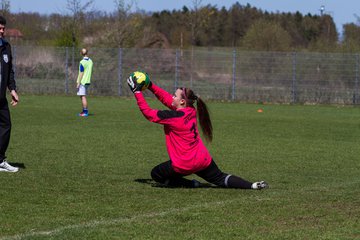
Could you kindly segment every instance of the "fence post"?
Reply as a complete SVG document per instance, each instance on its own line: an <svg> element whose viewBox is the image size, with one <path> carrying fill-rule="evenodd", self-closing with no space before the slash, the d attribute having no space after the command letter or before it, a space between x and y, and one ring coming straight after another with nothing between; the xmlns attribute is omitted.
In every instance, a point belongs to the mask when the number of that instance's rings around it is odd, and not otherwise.
<svg viewBox="0 0 360 240"><path fill-rule="evenodd" d="M16 74L16 54L17 52L16 51L17 49L15 45L13 48L13 69Z"/></svg>
<svg viewBox="0 0 360 240"><path fill-rule="evenodd" d="M65 50L66 54L65 59L65 94L68 94L69 88L68 90L69 80L69 60L68 62L69 54L68 47L66 47Z"/></svg>
<svg viewBox="0 0 360 240"><path fill-rule="evenodd" d="M294 105L297 101L297 97L296 80L296 76L297 54L296 52L293 52L292 57L292 88L291 94L292 96L292 102Z"/></svg>
<svg viewBox="0 0 360 240"><path fill-rule="evenodd" d="M122 94L122 56L123 50L124 49L120 48L118 50L118 95L121 96Z"/></svg>
<svg viewBox="0 0 360 240"><path fill-rule="evenodd" d="M356 58L355 73L355 86L353 98L353 104L357 104L358 103L359 93L359 54L356 54Z"/></svg>
<svg viewBox="0 0 360 240"><path fill-rule="evenodd" d="M176 55L175 64L175 79L174 86L174 90L175 92L178 86L178 76L179 60L179 51L180 50L176 49L176 53L175 57Z"/></svg>
<svg viewBox="0 0 360 240"><path fill-rule="evenodd" d="M190 68L190 87L192 90L193 86L193 73L194 57L194 47L192 44L191 49L191 53Z"/></svg>
<svg viewBox="0 0 360 240"><path fill-rule="evenodd" d="M75 46L72 46L72 55L71 66L72 70L76 71L75 70Z"/></svg>
<svg viewBox="0 0 360 240"><path fill-rule="evenodd" d="M236 51L234 48L233 53L233 65L232 70L233 68L232 75L232 99L234 102L235 98L235 88L236 72Z"/></svg>

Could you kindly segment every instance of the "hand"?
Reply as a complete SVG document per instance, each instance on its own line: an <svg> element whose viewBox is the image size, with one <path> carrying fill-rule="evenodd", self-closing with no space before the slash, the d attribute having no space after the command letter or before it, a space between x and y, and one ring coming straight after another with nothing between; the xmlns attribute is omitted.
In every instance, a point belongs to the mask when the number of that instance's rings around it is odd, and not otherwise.
<svg viewBox="0 0 360 240"><path fill-rule="evenodd" d="M11 94L12 99L10 104L13 106L16 106L18 104L19 98L17 92L15 90L11 90L10 94Z"/></svg>
<svg viewBox="0 0 360 240"><path fill-rule="evenodd" d="M144 86L145 82L143 82L139 84L136 82L136 78L135 81L133 79L131 75L127 80L127 82L129 86L130 89L133 93L141 91L142 87Z"/></svg>

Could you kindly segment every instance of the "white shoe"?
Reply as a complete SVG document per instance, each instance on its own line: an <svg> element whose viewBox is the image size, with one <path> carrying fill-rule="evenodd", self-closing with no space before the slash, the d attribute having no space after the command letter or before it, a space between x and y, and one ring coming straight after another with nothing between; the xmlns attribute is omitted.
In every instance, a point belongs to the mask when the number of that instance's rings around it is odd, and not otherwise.
<svg viewBox="0 0 360 240"><path fill-rule="evenodd" d="M269 187L268 183L264 181L259 181L261 182L256 182L252 184L252 189L256 189L259 190L264 189Z"/></svg>
<svg viewBox="0 0 360 240"><path fill-rule="evenodd" d="M0 162L0 173L1 171L6 172L16 172L20 169L19 168L11 166L8 162L7 164L7 161L4 160L1 164Z"/></svg>

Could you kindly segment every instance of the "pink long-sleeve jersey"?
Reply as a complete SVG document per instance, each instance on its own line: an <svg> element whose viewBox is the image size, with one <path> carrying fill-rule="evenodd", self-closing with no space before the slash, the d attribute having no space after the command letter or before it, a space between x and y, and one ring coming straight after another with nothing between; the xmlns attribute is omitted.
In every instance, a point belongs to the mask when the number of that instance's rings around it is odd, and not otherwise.
<svg viewBox="0 0 360 240"><path fill-rule="evenodd" d="M201 139L198 131L197 124L196 109L193 107L188 107L180 109L175 109L172 105L173 96L172 95L154 84L149 88L162 103L171 110L158 110L150 108L141 92L136 92L135 95L139 108L144 116L150 121L156 123L164 125L164 129L166 140L166 145L169 157L172 162L173 169L177 172L183 174L191 174L199 171L207 167L211 162L211 156Z"/></svg>

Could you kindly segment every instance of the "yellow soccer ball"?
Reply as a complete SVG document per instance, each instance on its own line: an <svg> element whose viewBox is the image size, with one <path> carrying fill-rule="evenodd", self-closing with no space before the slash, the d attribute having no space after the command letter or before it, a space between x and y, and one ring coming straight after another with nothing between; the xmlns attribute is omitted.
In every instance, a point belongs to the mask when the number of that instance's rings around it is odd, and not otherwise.
<svg viewBox="0 0 360 240"><path fill-rule="evenodd" d="M136 71L130 74L130 75L132 78L134 82L135 80L137 84L141 84L141 83L145 82L145 83L141 89L141 91L143 91L147 89L149 87L150 83L150 79L147 73L140 71Z"/></svg>

